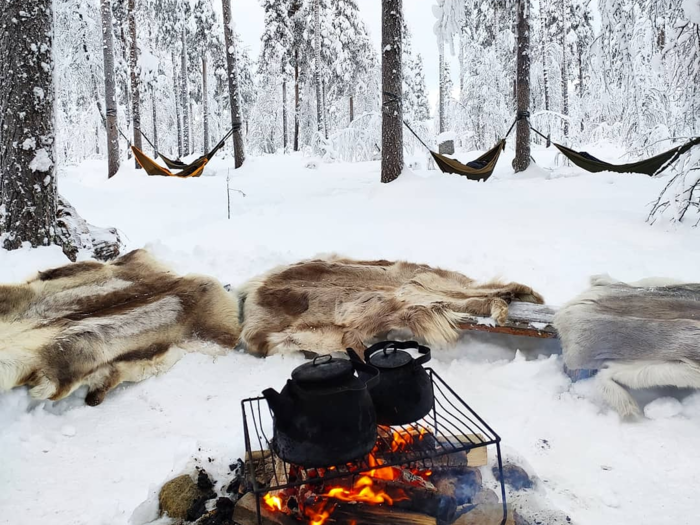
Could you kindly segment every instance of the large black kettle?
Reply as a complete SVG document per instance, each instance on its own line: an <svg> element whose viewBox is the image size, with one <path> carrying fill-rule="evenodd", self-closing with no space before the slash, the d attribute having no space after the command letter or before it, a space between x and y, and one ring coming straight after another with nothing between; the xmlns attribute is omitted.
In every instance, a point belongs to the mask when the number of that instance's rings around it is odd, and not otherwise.
<svg viewBox="0 0 700 525"><path fill-rule="evenodd" d="M379 376L377 369L357 360L339 359L326 355L317 357L312 361L296 368L280 394L273 389L266 389L263 394L273 414L274 436L272 445L276 454L285 461L305 467L324 467L346 463L368 454L376 443L376 414L368 388L377 383Z"/></svg>
<svg viewBox="0 0 700 525"><path fill-rule="evenodd" d="M370 392L376 411L378 425L402 425L415 422L427 415L434 406L434 396L432 380L422 365L431 359L430 349L414 341L404 342L386 341L374 345L365 350L365 362L378 369L380 374L378 383L370 388ZM415 359L406 350L416 348L421 355Z"/></svg>

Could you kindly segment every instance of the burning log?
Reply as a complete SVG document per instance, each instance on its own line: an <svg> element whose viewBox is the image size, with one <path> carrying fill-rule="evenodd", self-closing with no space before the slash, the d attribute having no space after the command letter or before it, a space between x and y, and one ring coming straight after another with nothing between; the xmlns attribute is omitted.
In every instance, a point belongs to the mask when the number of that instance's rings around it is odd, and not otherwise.
<svg viewBox="0 0 700 525"><path fill-rule="evenodd" d="M340 502L336 505L324 524L332 525L339 524L345 525L349 523L355 523L355 525L437 525L439 522L434 517L398 509L394 507L366 505Z"/></svg>
<svg viewBox="0 0 700 525"><path fill-rule="evenodd" d="M238 501L234 510L233 519L234 522L241 525L258 525L258 520L256 504L256 496L252 493L248 493ZM298 521L281 512L272 512L266 509L261 500L261 521L262 525L299 525Z"/></svg>
<svg viewBox="0 0 700 525"><path fill-rule="evenodd" d="M373 479L365 476L358 479L352 489L337 487L329 489L321 495L313 495L304 500L304 509L315 509L316 513L320 513L322 508L329 508L336 503L345 502L355 504L368 503L372 506L384 506L388 508L419 513L436 518L438 525L446 525L452 523L456 514L457 504L454 497L438 493L431 484L432 489L404 484L404 482Z"/></svg>

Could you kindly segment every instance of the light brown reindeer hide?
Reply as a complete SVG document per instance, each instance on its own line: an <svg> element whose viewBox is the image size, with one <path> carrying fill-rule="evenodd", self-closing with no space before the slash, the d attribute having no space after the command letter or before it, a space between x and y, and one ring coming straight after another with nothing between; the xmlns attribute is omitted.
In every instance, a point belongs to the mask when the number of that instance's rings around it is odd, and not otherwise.
<svg viewBox="0 0 700 525"><path fill-rule="evenodd" d="M161 266L142 250L136 250L109 264L87 261L73 264L42 272L22 285L0 285L0 391L27 384L34 398L58 400L65 397L82 385L89 385L87 404L94 405L101 403L106 393L123 381L139 381L170 368L185 352L180 345L191 339L210 341L226 347L234 347L239 340L238 303L234 295L226 292L217 280L202 276L179 277Z"/></svg>
<svg viewBox="0 0 700 525"><path fill-rule="evenodd" d="M508 304L512 301L523 301L543 304L543 298L527 286L515 283L490 282L482 285L459 273L406 262L374 261L358 261L334 257L324 260L312 260L278 268L245 284L238 292L244 302L243 338L250 353L264 356L287 351L306 350L317 352L341 351L348 347L360 349L373 338L394 330L408 330L415 336L433 345L453 344L459 336L457 325L464 315L491 316L501 325L506 320Z"/></svg>

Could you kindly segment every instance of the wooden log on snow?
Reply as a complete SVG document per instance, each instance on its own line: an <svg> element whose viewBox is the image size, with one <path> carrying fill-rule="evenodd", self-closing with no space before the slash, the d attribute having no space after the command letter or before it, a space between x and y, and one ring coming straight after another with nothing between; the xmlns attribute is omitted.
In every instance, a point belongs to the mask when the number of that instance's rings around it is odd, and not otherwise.
<svg viewBox="0 0 700 525"><path fill-rule="evenodd" d="M461 330L472 330L540 338L557 338L558 335L552 324L557 308L552 306L523 302L514 302L509 305L507 322L503 325L498 327L492 318L467 316L458 324Z"/></svg>

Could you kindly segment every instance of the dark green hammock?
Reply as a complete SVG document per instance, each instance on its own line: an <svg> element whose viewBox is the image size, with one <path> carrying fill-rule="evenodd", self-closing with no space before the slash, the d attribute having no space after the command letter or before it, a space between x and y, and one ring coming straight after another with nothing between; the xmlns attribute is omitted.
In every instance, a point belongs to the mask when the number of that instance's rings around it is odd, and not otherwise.
<svg viewBox="0 0 700 525"><path fill-rule="evenodd" d="M683 154L690 150L693 147L700 144L700 137L696 137L682 145L671 149L648 159L626 164L611 164L600 160L584 152L578 152L563 145L552 142L555 147L574 164L587 171L595 173L600 172L607 171L619 173L638 173L652 176L663 171Z"/></svg>

